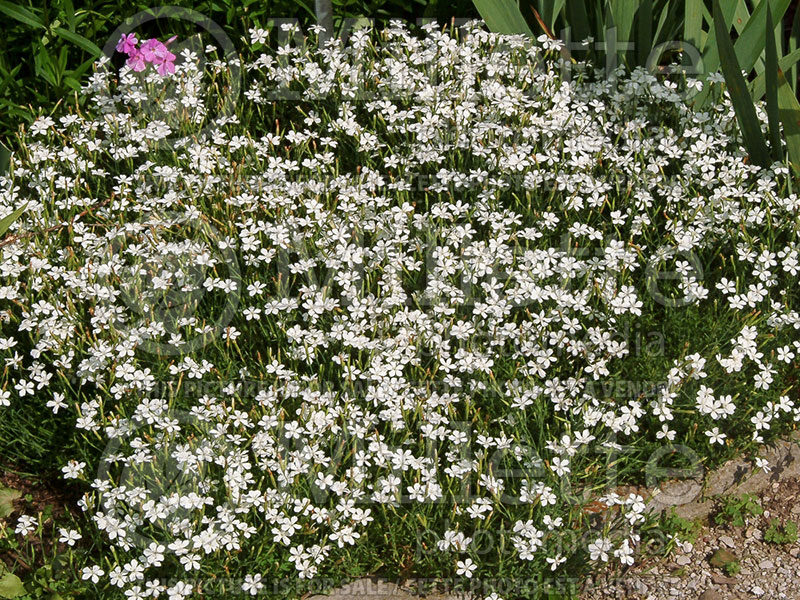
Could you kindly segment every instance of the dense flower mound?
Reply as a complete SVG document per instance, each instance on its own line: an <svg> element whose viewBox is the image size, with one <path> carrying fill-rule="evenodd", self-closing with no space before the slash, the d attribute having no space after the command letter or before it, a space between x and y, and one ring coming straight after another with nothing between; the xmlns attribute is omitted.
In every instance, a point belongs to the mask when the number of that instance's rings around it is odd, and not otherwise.
<svg viewBox="0 0 800 600"><path fill-rule="evenodd" d="M753 449L768 434L800 417L791 371L800 348L798 301L798 199L781 164L767 170L748 164L737 141L732 108L717 77L713 102L702 112L688 108L683 94L694 82L674 84L640 71L603 77L584 64L563 64L556 42L489 35L474 23L458 36L428 26L421 38L396 25L317 48L290 45L241 65L247 84L234 113L227 113L189 51L175 63L175 73L98 70L88 85L90 109L58 119L41 118L29 129L11 179L0 178L0 204L5 215L25 201L29 208L2 249L3 404L42 402L75 423L76 457L64 457L65 474L87 482L81 507L109 550L83 576L129 597L191 598L200 579L231 577L240 593L272 592L275 582L374 571L452 575L467 579L573 571L586 561L632 563L643 543L643 497L619 492L619 483L654 484L642 474L662 471L671 455L706 462L732 449ZM168 86L177 96L151 101Z"/></svg>

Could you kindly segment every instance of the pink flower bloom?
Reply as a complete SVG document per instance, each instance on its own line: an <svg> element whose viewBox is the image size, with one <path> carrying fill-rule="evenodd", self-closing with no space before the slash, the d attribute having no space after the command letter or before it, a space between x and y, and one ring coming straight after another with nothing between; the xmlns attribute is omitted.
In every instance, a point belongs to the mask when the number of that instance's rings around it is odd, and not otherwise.
<svg viewBox="0 0 800 600"><path fill-rule="evenodd" d="M131 67L135 71L139 72L143 71L146 67L147 62L144 57L141 51L135 48L129 53L129 57L127 61L127 65Z"/></svg>
<svg viewBox="0 0 800 600"><path fill-rule="evenodd" d="M174 63L176 56L168 50L167 45L178 38L173 36L164 43L155 38L142 41L140 47L135 47L138 42L134 34L122 36L117 46L117 51L126 52L129 56L127 63L133 70L139 72L143 71L148 63L155 66L159 74L163 75L176 72Z"/></svg>
<svg viewBox="0 0 800 600"><path fill-rule="evenodd" d="M136 45L138 42L135 32L130 34L122 34L122 35L115 49L119 52L123 52L130 55L136 50Z"/></svg>
<svg viewBox="0 0 800 600"><path fill-rule="evenodd" d="M174 62L166 61L158 65L157 70L158 73L163 76L169 73L175 73L175 67Z"/></svg>

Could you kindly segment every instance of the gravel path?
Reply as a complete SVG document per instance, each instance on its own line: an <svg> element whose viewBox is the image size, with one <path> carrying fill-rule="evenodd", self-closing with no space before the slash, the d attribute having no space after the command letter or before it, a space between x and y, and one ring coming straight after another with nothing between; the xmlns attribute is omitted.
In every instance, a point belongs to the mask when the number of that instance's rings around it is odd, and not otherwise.
<svg viewBox="0 0 800 600"><path fill-rule="evenodd" d="M800 521L800 480L793 478L771 484L760 496L764 515L748 517L744 527L718 526L711 524L704 526L694 544L688 543L667 560L636 566L614 581L609 578L598 578L582 596L582 600L634 599L639 600L743 600L753 598L768 600L800 600L800 542L789 544L778 544L766 542L763 537L771 519ZM711 559L720 549L729 552L738 560L741 571L734 576L728 577L721 568L711 565Z"/></svg>

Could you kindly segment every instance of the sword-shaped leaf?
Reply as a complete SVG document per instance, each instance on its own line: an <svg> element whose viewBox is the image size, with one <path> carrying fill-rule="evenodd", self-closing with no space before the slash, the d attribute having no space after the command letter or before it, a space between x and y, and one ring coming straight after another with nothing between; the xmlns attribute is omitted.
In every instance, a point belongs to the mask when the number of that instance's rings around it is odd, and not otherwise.
<svg viewBox="0 0 800 600"><path fill-rule="evenodd" d="M0 236L6 233L14 221L19 218L25 210L27 206L27 202L12 213L1 220L0 221Z"/></svg>
<svg viewBox="0 0 800 600"><path fill-rule="evenodd" d="M774 28L771 11L767 5L766 14L766 34L765 61L766 105L770 143L773 159L783 161L783 153L781 139L778 97L778 59L775 39L773 34Z"/></svg>
<svg viewBox="0 0 800 600"><path fill-rule="evenodd" d="M491 31L497 33L510 35L517 34L522 34L533 38L533 34L521 12L515 0L473 0L473 3L481 16Z"/></svg>
<svg viewBox="0 0 800 600"><path fill-rule="evenodd" d="M8 171L10 163L11 153L1 142L0 145L0 176L6 175Z"/></svg>
<svg viewBox="0 0 800 600"><path fill-rule="evenodd" d="M787 81L782 70L778 69L778 96L779 114L783 129L789 161L790 161L797 172L800 172L800 105L791 87Z"/></svg>
<svg viewBox="0 0 800 600"><path fill-rule="evenodd" d="M713 0L713 16L716 41L720 62L728 91L733 105L745 147L752 163L764 167L769 166L769 154L757 116L754 103L751 97L741 70L730 36L730 29L725 23L719 0Z"/></svg>

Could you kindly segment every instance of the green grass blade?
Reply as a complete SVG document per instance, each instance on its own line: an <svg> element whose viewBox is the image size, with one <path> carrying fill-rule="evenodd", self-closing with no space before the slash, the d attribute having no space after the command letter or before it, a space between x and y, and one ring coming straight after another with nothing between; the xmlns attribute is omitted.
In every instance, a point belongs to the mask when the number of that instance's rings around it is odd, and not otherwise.
<svg viewBox="0 0 800 600"><path fill-rule="evenodd" d="M11 18L21 22L32 27L44 29L46 28L44 24L40 18L30 11L20 6L11 3L4 0L0 0L0 11Z"/></svg>
<svg viewBox="0 0 800 600"><path fill-rule="evenodd" d="M653 36L653 46L657 45L658 41L662 39L662 33L666 34L667 39L672 39L673 36L670 25L674 25L676 20L675 16L678 5L676 2L666 2L661 12L655 32Z"/></svg>
<svg viewBox="0 0 800 600"><path fill-rule="evenodd" d="M640 3L638 0L609 0L614 22L617 29L617 40L622 43L631 42L631 34L634 20L634 16L638 10Z"/></svg>
<svg viewBox="0 0 800 600"><path fill-rule="evenodd" d="M8 172L10 164L11 152L0 142L0 176L5 176Z"/></svg>
<svg viewBox="0 0 800 600"><path fill-rule="evenodd" d="M737 33L741 34L750 19L751 15L744 0L738 0L734 14L732 23Z"/></svg>
<svg viewBox="0 0 800 600"><path fill-rule="evenodd" d="M515 0L473 0L473 3L490 30L493 32L503 34L523 34L533 38L533 34L521 12Z"/></svg>
<svg viewBox="0 0 800 600"><path fill-rule="evenodd" d="M702 0L685 0L685 14L683 30L683 37L684 41L691 44L701 52L703 49L700 38L702 27L702 19L703 21L702 10L703 4Z"/></svg>
<svg viewBox="0 0 800 600"><path fill-rule="evenodd" d="M0 221L0 236L4 235L13 223L15 221L20 217L25 210L27 206L27 202L12 213L1 220Z"/></svg>
<svg viewBox="0 0 800 600"><path fill-rule="evenodd" d="M714 34L715 19L713 15L708 15L710 19L709 23L710 29L704 55L704 60L706 68L706 72L709 73L716 71L720 65L716 37ZM731 26L737 6L735 3L726 1L724 6L721 7L721 13L723 17L723 22L727 31L730 31Z"/></svg>
<svg viewBox="0 0 800 600"><path fill-rule="evenodd" d="M765 12L767 7L771 8L772 16L777 22L781 21L792 0L762 0L755 8L747 23L734 44L734 48L740 67L747 72L754 68L765 47L767 33L763 25L765 21ZM771 30L768 35L773 35Z"/></svg>
<svg viewBox="0 0 800 600"><path fill-rule="evenodd" d="M567 0L566 5L566 19L567 23L571 29L571 33L574 41L581 42L588 37L592 36L591 25L584 0ZM600 41L600 38L596 38L595 41Z"/></svg>
<svg viewBox="0 0 800 600"><path fill-rule="evenodd" d="M783 71L791 74L791 70L795 68L800 60L800 49L797 49L778 59L778 68ZM761 72L751 83L752 95L755 100L761 99L764 95L766 91L766 86L765 73Z"/></svg>
<svg viewBox="0 0 800 600"><path fill-rule="evenodd" d="M55 33L64 39L78 46L94 56L98 56L103 52L99 47L89 40L81 35L60 27L55 28Z"/></svg>
<svg viewBox="0 0 800 600"><path fill-rule="evenodd" d="M784 160L781 139L778 99L778 56L775 39L773 34L774 26L770 9L767 5L766 14L765 63L766 99L766 110L768 117L768 126L771 150L773 159L780 161Z"/></svg>
<svg viewBox="0 0 800 600"><path fill-rule="evenodd" d="M719 0L713 0L713 12L716 44L718 48L720 62L729 94L732 102L742 135L745 148L750 156L751 163L766 167L769 163L769 154L757 116L754 103L747 88L730 36L730 29L725 25L724 18L720 7Z"/></svg>
<svg viewBox="0 0 800 600"><path fill-rule="evenodd" d="M566 0L541 0L537 3L539 4L538 11L544 21L552 31L554 29L556 21L561 14L565 6Z"/></svg>
<svg viewBox="0 0 800 600"><path fill-rule="evenodd" d="M783 128L788 157L796 172L800 172L800 105L791 87L788 83L783 72L779 69L777 74L778 76L778 95L779 115Z"/></svg>
<svg viewBox="0 0 800 600"><path fill-rule="evenodd" d="M637 38L638 58L637 63L640 65L645 65L648 57L654 46L655 39L652 34L653 24L653 4L652 0L643 0L640 5L637 15Z"/></svg>
<svg viewBox="0 0 800 600"><path fill-rule="evenodd" d="M791 30L788 43L788 51L790 55L795 51L800 49L800 6L795 11ZM790 81L792 89L796 95L798 89L798 78L800 75L796 61L791 67L790 76Z"/></svg>
<svg viewBox="0 0 800 600"><path fill-rule="evenodd" d="M703 15L710 28L707 37L702 56L703 60L703 73L700 74L700 78L704 79L706 75L715 72L719 69L719 55L715 31L715 18L703 6ZM720 7L723 23L725 28L729 33L734 14L737 6L735 2L726 1L724 6ZM710 96L711 89L711 85L705 85L702 91L695 96L692 101L695 106L701 106L705 104Z"/></svg>

